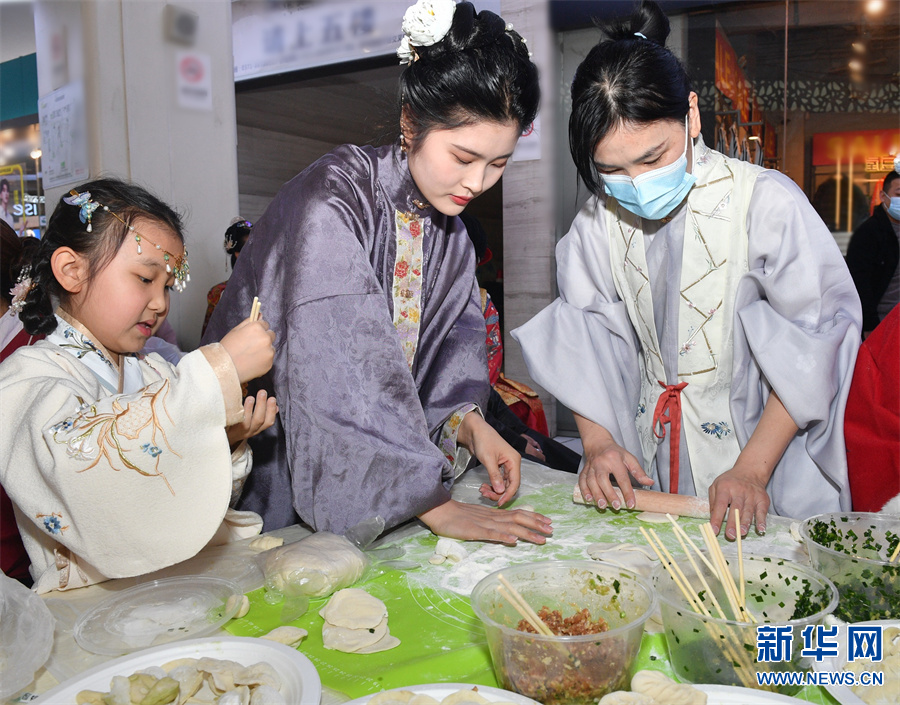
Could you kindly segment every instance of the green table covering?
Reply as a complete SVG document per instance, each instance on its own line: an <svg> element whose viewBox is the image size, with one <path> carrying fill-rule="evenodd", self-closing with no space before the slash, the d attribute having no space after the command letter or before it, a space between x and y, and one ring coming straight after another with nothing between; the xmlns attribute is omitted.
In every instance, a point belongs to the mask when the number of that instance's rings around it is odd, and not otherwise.
<svg viewBox="0 0 900 705"><path fill-rule="evenodd" d="M384 689L425 683L456 682L497 686L483 628L471 608L468 595L479 577L511 564L538 560L587 558L586 547L595 541L645 543L638 528L643 525L632 512L602 513L591 507L573 505L570 499L575 478L563 483L527 485L513 507L527 504L554 519L554 536L544 547L524 543L514 547L475 542L465 543L470 555L460 563L429 564L438 538L423 528L406 528L388 540L404 547L406 559L421 567L406 571L375 568L358 586L384 601L388 610L390 632L401 640L401 645L389 651L364 655L327 650L323 646L321 628L324 620L317 614L327 600L313 600L306 615L287 623L306 629L310 633L298 649L315 664L324 686L355 698ZM230 621L227 630L236 636L259 636L282 624L282 604L267 604L263 589L250 593L251 610L244 618ZM749 537L744 543L744 551L786 556L797 548L789 534L787 522L772 521L767 537ZM659 669L672 676L664 634L644 633L636 669ZM795 697L823 705L837 705L823 687L806 687ZM681 552L670 525L662 523L653 527L670 550ZM700 520L683 518L678 521L692 537L697 537ZM470 495L482 480L477 475L466 482Z"/></svg>

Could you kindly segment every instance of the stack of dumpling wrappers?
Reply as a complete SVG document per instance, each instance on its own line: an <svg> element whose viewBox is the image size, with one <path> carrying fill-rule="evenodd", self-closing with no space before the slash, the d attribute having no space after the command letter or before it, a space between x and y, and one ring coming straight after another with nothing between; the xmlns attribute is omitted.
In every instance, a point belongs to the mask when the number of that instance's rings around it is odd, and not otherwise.
<svg viewBox="0 0 900 705"><path fill-rule="evenodd" d="M390 634L388 626L388 613L384 602L361 589L355 588L349 588L337 591L319 613L325 620L322 630L324 648L351 653L368 654L392 649L400 644L400 640Z"/></svg>

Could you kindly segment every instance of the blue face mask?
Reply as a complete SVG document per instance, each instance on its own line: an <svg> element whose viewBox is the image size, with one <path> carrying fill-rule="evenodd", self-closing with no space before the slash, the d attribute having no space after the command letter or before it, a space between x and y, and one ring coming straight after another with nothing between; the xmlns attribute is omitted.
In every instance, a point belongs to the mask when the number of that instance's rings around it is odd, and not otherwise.
<svg viewBox="0 0 900 705"><path fill-rule="evenodd" d="M632 179L625 175L603 175L602 179L605 192L616 199L624 208L645 219L658 220L668 215L682 202L696 181L696 176L687 173L687 156L688 125L686 117L686 130L685 149L680 158L671 164L642 174Z"/></svg>
<svg viewBox="0 0 900 705"><path fill-rule="evenodd" d="M886 207L886 209L890 217L896 221L900 221L900 197L890 197L890 205ZM883 193L884 197L888 194Z"/></svg>

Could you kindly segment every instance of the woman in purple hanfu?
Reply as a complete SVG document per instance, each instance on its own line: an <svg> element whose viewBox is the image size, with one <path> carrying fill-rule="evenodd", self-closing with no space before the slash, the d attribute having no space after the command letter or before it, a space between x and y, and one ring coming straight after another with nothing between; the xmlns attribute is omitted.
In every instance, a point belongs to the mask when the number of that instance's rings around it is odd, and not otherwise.
<svg viewBox="0 0 900 705"><path fill-rule="evenodd" d="M474 455L490 472L481 494L502 506L518 489L520 457L480 416L489 392L484 323L474 271L474 251L457 214L501 177L521 132L534 120L539 100L537 73L523 38L497 15L448 0L421 0L404 15L404 38L398 53L407 63L400 81L400 142L379 148L344 145L327 154L285 185L256 225L208 327L204 340L215 340L246 315L256 294L277 337L275 365L261 384L276 393L281 416L270 434L254 445L254 471L245 488L241 504L262 514L267 531L301 520L316 529L340 533L369 518L382 517L388 528L417 516L438 535L513 543L520 539L543 544L551 521L537 514L451 501L449 488Z"/></svg>

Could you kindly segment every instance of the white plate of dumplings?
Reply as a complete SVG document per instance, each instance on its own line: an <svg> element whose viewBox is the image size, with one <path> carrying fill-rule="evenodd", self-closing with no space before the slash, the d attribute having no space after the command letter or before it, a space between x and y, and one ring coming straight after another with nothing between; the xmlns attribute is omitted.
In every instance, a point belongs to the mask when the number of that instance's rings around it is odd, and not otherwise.
<svg viewBox="0 0 900 705"><path fill-rule="evenodd" d="M84 672L47 692L34 701L34 705L73 705L79 692L86 690L108 692L114 675L128 677L139 671L156 668L178 660L207 658L233 661L245 668L264 661L274 669L281 681L279 691L287 705L319 705L321 696L321 682L316 668L308 658L293 648L266 639L242 637L208 637L154 647L118 658Z"/></svg>
<svg viewBox="0 0 900 705"><path fill-rule="evenodd" d="M488 686L457 683L439 683L435 684L413 685L363 696L344 705L433 705L437 703L444 705L483 705L487 703L496 704L506 703L514 705L541 705L538 702L519 694L510 691Z"/></svg>

